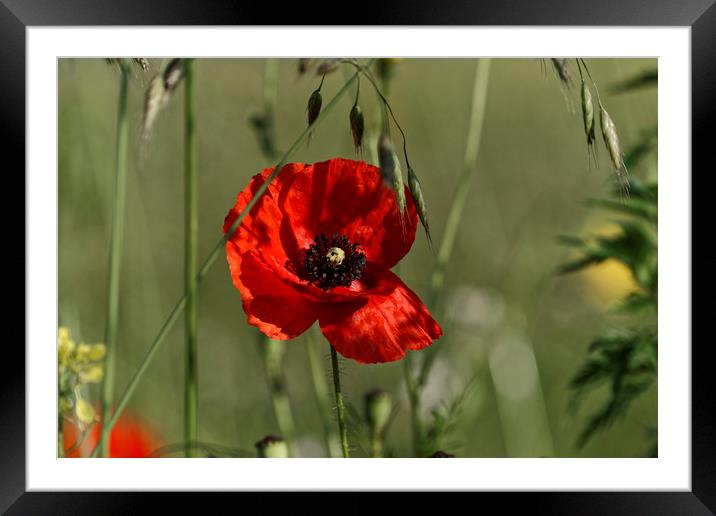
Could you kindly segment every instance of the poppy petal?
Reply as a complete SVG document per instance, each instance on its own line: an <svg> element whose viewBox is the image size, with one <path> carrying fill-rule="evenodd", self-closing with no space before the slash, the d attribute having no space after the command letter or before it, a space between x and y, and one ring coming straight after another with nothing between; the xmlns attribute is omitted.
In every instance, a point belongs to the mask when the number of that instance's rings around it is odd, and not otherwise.
<svg viewBox="0 0 716 516"><path fill-rule="evenodd" d="M374 363L395 361L404 357L407 350L417 350L428 346L442 335L442 330L421 301L395 274L389 271L383 271L376 279L377 286L364 296L360 303L346 303L335 305L321 304L319 310L319 321L322 332L329 342L342 356L355 360L360 363Z"/></svg>
<svg viewBox="0 0 716 516"><path fill-rule="evenodd" d="M326 235L339 234L360 245L365 254L369 270L382 270L391 268L408 252L414 241L418 218L415 205L406 188L406 211L400 215L393 190L385 185L377 167L361 162L336 158L324 162L308 165L299 173L295 173L279 194L278 205L286 217L281 232L285 248L302 250L310 246L315 236L322 233Z"/></svg>
<svg viewBox="0 0 716 516"><path fill-rule="evenodd" d="M310 327L317 318L317 311L313 302L300 294L293 288L284 282L271 266L265 262L265 257L257 251L251 251L241 254L237 245L230 241L227 245L227 254L234 283L241 295L243 308L247 316L248 323L257 327L267 336L274 339L285 340L298 336Z"/></svg>

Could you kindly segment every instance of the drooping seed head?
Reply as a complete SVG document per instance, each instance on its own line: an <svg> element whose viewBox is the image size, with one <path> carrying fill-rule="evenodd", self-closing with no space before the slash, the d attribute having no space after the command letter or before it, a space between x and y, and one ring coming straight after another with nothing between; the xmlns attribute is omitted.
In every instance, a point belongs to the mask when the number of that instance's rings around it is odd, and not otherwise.
<svg viewBox="0 0 716 516"><path fill-rule="evenodd" d="M402 216L405 210L406 205L406 201L400 164L389 137L383 132L378 141L378 152L379 164L382 178L385 184L394 190L400 215Z"/></svg>
<svg viewBox="0 0 716 516"><path fill-rule="evenodd" d="M163 72L164 85L167 92L172 93L184 77L185 69L185 59L176 58L171 60Z"/></svg>
<svg viewBox="0 0 716 516"><path fill-rule="evenodd" d="M355 148L358 153L361 149L364 132L364 117L360 108L356 103L352 108L349 115L349 119L351 131Z"/></svg>
<svg viewBox="0 0 716 516"><path fill-rule="evenodd" d="M599 102L600 114L600 122L604 143L608 150L610 156L610 160L615 172L618 183L623 193L627 193L629 189L629 185L628 172L624 164L618 135L615 124L608 113Z"/></svg>
<svg viewBox="0 0 716 516"><path fill-rule="evenodd" d="M415 203L420 221L425 231L430 246L432 247L432 241L429 228L427 207L419 179L413 168L409 166L408 169L408 184L412 199Z"/></svg>
<svg viewBox="0 0 716 516"><path fill-rule="evenodd" d="M591 93L585 81L582 79L582 88L581 92L582 108L584 126L588 147L590 147L594 144L595 138L595 130L594 107Z"/></svg>

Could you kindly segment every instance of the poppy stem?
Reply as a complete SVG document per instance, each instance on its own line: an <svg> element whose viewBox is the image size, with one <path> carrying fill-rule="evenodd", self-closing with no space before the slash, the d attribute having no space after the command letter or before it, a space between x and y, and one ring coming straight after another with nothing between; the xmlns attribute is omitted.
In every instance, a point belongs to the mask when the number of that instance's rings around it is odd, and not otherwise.
<svg viewBox="0 0 716 516"><path fill-rule="evenodd" d="M329 345L331 354L331 358L336 405L336 410L343 458L350 458L347 431L345 417L345 409L343 396L340 381L340 375L337 352L333 346Z"/></svg>
<svg viewBox="0 0 716 516"><path fill-rule="evenodd" d="M197 266L198 216L198 193L196 115L196 100L194 86L194 59L186 59L185 66L184 147L185 169L185 290L186 300L185 323L185 388L184 439L186 443L185 456L190 457L195 454L190 444L197 440L198 415L197 332L196 276Z"/></svg>
<svg viewBox="0 0 716 516"><path fill-rule="evenodd" d="M450 259L476 167L485 113L491 58L477 59L471 111L462 170L458 180L440 245L438 249L435 267L432 274L428 302L428 307L436 312L443 295L446 268ZM414 445L416 450L422 451L422 430L416 425L419 420L421 390L425 384L439 348L427 350L417 378L408 382L409 396L414 433L420 437Z"/></svg>
<svg viewBox="0 0 716 516"><path fill-rule="evenodd" d="M109 420L114 393L115 368L118 322L119 300L119 285L121 264L126 194L126 173L128 134L129 130L127 113L128 99L129 63L127 59L120 59L120 66L121 77L119 94L116 136L115 181L110 243L108 296L105 335L106 355L104 365L104 374L101 391L101 417L103 423ZM107 424L103 424L98 448L102 456L106 456L108 451L109 434L111 427Z"/></svg>
<svg viewBox="0 0 716 516"><path fill-rule="evenodd" d="M304 142L310 132L316 128L325 118L328 113L337 105L339 100L347 93L360 72L356 72L334 96L328 104L321 111L312 125L305 128L285 153L265 182L259 187L254 195L226 233L219 239L200 269L196 277L196 285L200 284L218 258L224 250L226 242L236 230L244 218L248 214L264 193L270 184ZM147 351L119 400L112 416L106 423L107 432L114 426L152 360L158 350L160 345L173 327L187 303L187 298L186 294L180 298L167 318L162 325L157 335ZM92 457L96 457L100 447L96 447L92 453ZM370 59L364 66L370 66L375 59Z"/></svg>
<svg viewBox="0 0 716 516"><path fill-rule="evenodd" d="M316 399L323 426L327 456L332 458L340 455L341 453L339 440L331 420L331 412L328 388L326 381L325 371L323 367L317 347L317 343L311 330L307 332L308 340L306 347L309 361L309 365Z"/></svg>

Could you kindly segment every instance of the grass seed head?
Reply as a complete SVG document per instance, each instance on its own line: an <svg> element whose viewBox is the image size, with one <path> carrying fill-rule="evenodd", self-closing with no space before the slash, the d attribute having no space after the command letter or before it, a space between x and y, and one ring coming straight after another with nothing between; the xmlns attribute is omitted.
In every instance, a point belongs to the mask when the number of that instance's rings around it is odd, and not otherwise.
<svg viewBox="0 0 716 516"><path fill-rule="evenodd" d="M615 124L608 113L599 102L600 116L600 122L603 139L609 153L611 163L614 169L618 183L623 193L628 193L629 185L628 172L624 163L618 135Z"/></svg>
<svg viewBox="0 0 716 516"><path fill-rule="evenodd" d="M565 58L552 58L550 59L561 82L565 88L569 88L571 84L571 78L569 73L568 64L568 60Z"/></svg>
<svg viewBox="0 0 716 516"><path fill-rule="evenodd" d="M364 117L362 111L356 103L350 111L349 117L350 127L356 152L361 152L364 132Z"/></svg>
<svg viewBox="0 0 716 516"><path fill-rule="evenodd" d="M185 66L185 60L177 58L170 61L162 74L165 88L169 93L173 93L173 92L184 77Z"/></svg>
<svg viewBox="0 0 716 516"><path fill-rule="evenodd" d="M582 84L581 98L582 102L582 109L585 133L588 145L591 147L595 140L595 130L594 107L591 93L585 81L583 79Z"/></svg>
<svg viewBox="0 0 716 516"><path fill-rule="evenodd" d="M413 168L409 166L408 169L408 184L412 199L415 203L421 223L425 231L430 246L432 247L432 241L429 228L428 219L428 214L426 204L419 179Z"/></svg>
<svg viewBox="0 0 716 516"><path fill-rule="evenodd" d="M382 178L385 184L393 189L395 193L396 200L401 218L405 212L406 200L401 170L399 161L389 137L383 132L378 141L378 152L379 164Z"/></svg>

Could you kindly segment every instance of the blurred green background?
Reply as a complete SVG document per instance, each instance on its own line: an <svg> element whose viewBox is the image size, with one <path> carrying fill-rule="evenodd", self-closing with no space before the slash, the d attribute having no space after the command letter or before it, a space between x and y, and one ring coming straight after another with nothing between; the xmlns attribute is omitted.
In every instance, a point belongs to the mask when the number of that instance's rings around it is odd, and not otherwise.
<svg viewBox="0 0 716 516"><path fill-rule="evenodd" d="M422 403L426 413L469 388L449 441L451 454L469 457L635 457L647 455L646 427L656 422L656 387L636 402L623 419L578 450L574 444L587 416L605 397L589 396L575 417L567 413L568 382L584 359L589 340L614 322L606 307L630 288L632 280L620 265L607 263L585 273L557 277L555 268L571 256L556 237L608 225L608 218L585 206L586 198L608 196L614 180L598 133L600 167L588 169L577 82L566 97L551 66L542 67L538 59L499 59L492 62L483 132L477 168L447 276L441 349ZM75 340L101 341L104 334L119 69L98 59L59 60L59 324L70 327ZM183 292L183 155L182 86L158 118L149 144L142 150L139 137L145 88L163 61L152 59L150 72L133 69L130 85L130 144L116 389L120 395L164 320ZM268 394L256 329L248 325L224 258L218 260L199 290L199 439L253 453L253 442L278 431ZM200 263L222 235L223 218L252 175L269 165L247 120L263 106L264 59L203 59L196 62L200 218L199 237ZM474 59L404 59L396 65L389 102L408 137L410 160L421 178L430 213L434 241L439 242L462 162L475 72ZM183 324L179 323L162 346L131 401L128 409L149 422L167 445L182 440ZM593 59L588 61L605 105L618 128L624 149L657 121L657 88L610 95L608 86L656 67L655 59ZM343 386L348 402L361 412L364 392L377 387L393 394L397 412L386 437L388 454L410 456L409 407L400 363L366 366L343 360ZM324 456L322 427L309 373L305 336L288 342L284 364L301 456ZM276 125L278 148L283 151L305 127L307 98L320 82L312 73L298 79L296 59L280 60ZM292 161L318 162L335 156L355 157L347 119L353 95L346 96ZM421 230L412 251L400 264L400 276L424 299L434 261ZM365 82L361 95L368 136L364 159L374 161L372 149L381 118L376 97ZM325 104L342 85L350 70L328 74L322 90ZM641 178L655 171L644 164L630 173ZM322 357L329 372L328 343Z"/></svg>

